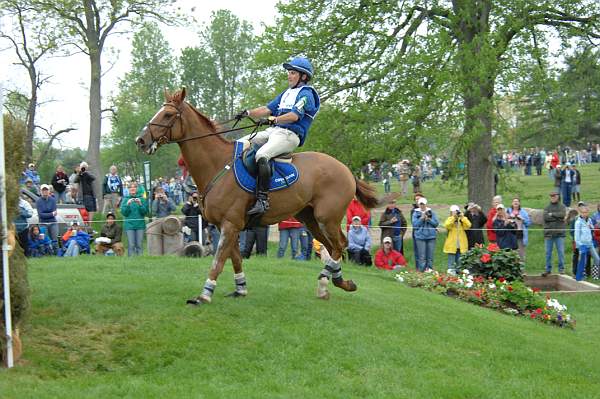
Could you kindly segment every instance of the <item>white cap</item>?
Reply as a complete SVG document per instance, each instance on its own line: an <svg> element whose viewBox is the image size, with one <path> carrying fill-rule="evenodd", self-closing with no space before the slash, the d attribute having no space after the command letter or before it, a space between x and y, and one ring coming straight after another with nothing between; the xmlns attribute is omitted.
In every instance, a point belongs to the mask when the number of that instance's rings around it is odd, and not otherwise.
<svg viewBox="0 0 600 399"><path fill-rule="evenodd" d="M417 201L418 206L419 205L421 204L426 205L428 203L426 198L422 197Z"/></svg>
<svg viewBox="0 0 600 399"><path fill-rule="evenodd" d="M90 166L88 166L87 162L83 161L80 164L80 168L87 168Z"/></svg>
<svg viewBox="0 0 600 399"><path fill-rule="evenodd" d="M391 237L388 236L383 238L383 243L387 243L385 242L391 243L393 242Z"/></svg>
<svg viewBox="0 0 600 399"><path fill-rule="evenodd" d="M361 220L360 216L355 215L355 216L352 217L352 221L359 220L357 221L361 221Z"/></svg>
<svg viewBox="0 0 600 399"><path fill-rule="evenodd" d="M451 205L450 210L452 212L456 212L460 211L460 209L458 205Z"/></svg>
<svg viewBox="0 0 600 399"><path fill-rule="evenodd" d="M496 209L505 209L505 206L502 204L498 204L496 207Z"/></svg>
<svg viewBox="0 0 600 399"><path fill-rule="evenodd" d="M46 190L50 190L50 185L46 184L42 184L40 187L41 190L48 189Z"/></svg>

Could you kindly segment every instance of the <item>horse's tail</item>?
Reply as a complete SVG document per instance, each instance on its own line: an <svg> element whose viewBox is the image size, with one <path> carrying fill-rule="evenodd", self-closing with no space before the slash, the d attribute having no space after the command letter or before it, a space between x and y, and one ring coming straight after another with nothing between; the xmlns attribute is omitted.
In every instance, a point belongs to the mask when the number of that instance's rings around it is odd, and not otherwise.
<svg viewBox="0 0 600 399"><path fill-rule="evenodd" d="M379 204L379 200L377 197L376 189L372 186L363 180L359 179L355 176L356 186L356 196L358 200L366 209L370 209L374 208Z"/></svg>

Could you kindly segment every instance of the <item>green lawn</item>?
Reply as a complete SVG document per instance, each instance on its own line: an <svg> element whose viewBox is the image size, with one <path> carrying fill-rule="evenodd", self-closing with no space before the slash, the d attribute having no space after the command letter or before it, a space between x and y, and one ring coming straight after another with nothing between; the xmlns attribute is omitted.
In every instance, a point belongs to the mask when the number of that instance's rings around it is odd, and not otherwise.
<svg viewBox="0 0 600 399"><path fill-rule="evenodd" d="M72 259L32 259L29 269L32 289L32 314L24 329L25 356L16 369L0 371L0 397L5 398L239 398L511 398L596 398L600 389L600 351L595 344L600 324L600 295L565 296L560 298L579 321L575 332L516 318L396 283L390 273L345 264L345 275L355 280L360 288L353 294L334 289L330 302L315 300L316 277L322 265L318 261L300 262L255 257L245 262L250 294L247 298L236 300L222 297L234 287L230 265L222 276L212 305L195 308L184 306L185 299L199 292L211 259L81 257Z"/></svg>

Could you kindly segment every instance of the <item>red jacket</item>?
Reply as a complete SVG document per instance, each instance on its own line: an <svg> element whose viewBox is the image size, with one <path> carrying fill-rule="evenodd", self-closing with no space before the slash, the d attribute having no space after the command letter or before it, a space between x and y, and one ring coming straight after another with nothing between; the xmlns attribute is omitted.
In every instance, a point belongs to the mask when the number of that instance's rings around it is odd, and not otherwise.
<svg viewBox="0 0 600 399"><path fill-rule="evenodd" d="M392 249L387 256L382 247L376 252L375 259L375 266L381 269L393 270L394 266L399 265L404 266L408 265L405 259L401 253Z"/></svg>
<svg viewBox="0 0 600 399"><path fill-rule="evenodd" d="M491 242L495 242L496 240L496 234L493 228L493 222L495 215L496 217L497 209L495 208L491 208L488 213L487 218L486 226L487 230L488 241Z"/></svg>
<svg viewBox="0 0 600 399"><path fill-rule="evenodd" d="M281 230L294 228L298 228L302 227L302 223L298 221L295 218L291 217L289 219L282 221L278 224L278 229Z"/></svg>
<svg viewBox="0 0 600 399"><path fill-rule="evenodd" d="M349 228L352 222L352 218L355 216L359 216L361 219L361 225L368 227L370 218L370 211L366 210L359 201L354 197L348 206L346 214L347 219L346 222L346 228L349 232Z"/></svg>
<svg viewBox="0 0 600 399"><path fill-rule="evenodd" d="M179 167L181 168L183 177L184 179L186 178L188 174L187 165L183 156L181 154L177 162Z"/></svg>

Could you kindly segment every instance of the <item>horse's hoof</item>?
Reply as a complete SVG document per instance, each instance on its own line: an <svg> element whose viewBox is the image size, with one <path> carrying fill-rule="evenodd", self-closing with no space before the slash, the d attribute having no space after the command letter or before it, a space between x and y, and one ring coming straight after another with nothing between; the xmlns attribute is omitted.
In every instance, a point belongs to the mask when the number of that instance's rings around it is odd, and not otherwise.
<svg viewBox="0 0 600 399"><path fill-rule="evenodd" d="M320 299L324 300L328 300L330 299L330 295L329 291L327 291L324 293L317 294L317 298Z"/></svg>
<svg viewBox="0 0 600 399"><path fill-rule="evenodd" d="M337 287L342 289L348 292L352 292L357 290L357 287L355 283L351 280L345 280L336 283L334 280L334 285Z"/></svg>
<svg viewBox="0 0 600 399"><path fill-rule="evenodd" d="M208 298L202 296L198 296L187 300L186 303L187 304L197 306L204 304L209 304L211 301L207 299Z"/></svg>
<svg viewBox="0 0 600 399"><path fill-rule="evenodd" d="M241 293L237 291L233 291L235 292L230 293L224 296L226 297L235 298L246 297L247 295L247 293Z"/></svg>

